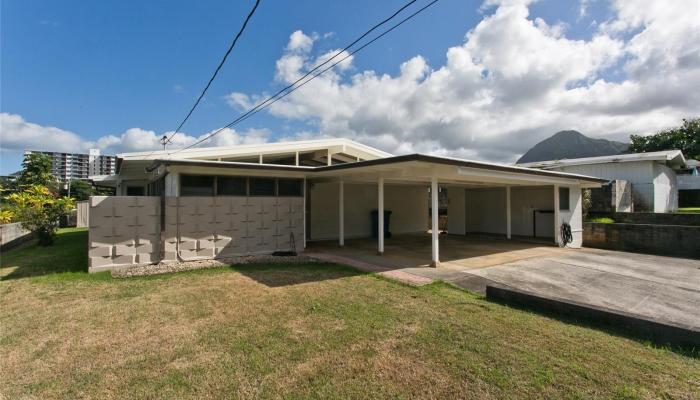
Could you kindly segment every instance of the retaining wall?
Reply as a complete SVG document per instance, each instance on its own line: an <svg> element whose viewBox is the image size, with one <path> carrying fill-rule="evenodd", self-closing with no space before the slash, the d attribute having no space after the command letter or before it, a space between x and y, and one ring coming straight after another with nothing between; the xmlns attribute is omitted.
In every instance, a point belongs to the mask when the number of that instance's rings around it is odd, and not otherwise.
<svg viewBox="0 0 700 400"><path fill-rule="evenodd" d="M583 245L589 247L654 254L680 257L700 259L700 226L665 225L616 223L612 224L596 223L584 223Z"/></svg>
<svg viewBox="0 0 700 400"><path fill-rule="evenodd" d="M31 239L32 236L30 231L22 228L21 223L14 223L4 224L0 225L0 248L4 250L15 246L27 240Z"/></svg>

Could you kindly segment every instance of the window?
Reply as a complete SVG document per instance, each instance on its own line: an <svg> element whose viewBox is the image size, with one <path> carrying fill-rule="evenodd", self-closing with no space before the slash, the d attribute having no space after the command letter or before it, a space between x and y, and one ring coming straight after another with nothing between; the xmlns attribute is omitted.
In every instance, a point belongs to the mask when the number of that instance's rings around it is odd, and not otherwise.
<svg viewBox="0 0 700 400"><path fill-rule="evenodd" d="M143 186L127 186L127 191L126 195L129 196L143 196L144 194L144 190Z"/></svg>
<svg viewBox="0 0 700 400"><path fill-rule="evenodd" d="M217 177L217 196L247 196L247 179L243 177Z"/></svg>
<svg viewBox="0 0 700 400"><path fill-rule="evenodd" d="M302 196L303 184L301 179L278 179L278 196L298 197Z"/></svg>
<svg viewBox="0 0 700 400"><path fill-rule="evenodd" d="M269 178L249 178L249 196L275 196L275 179Z"/></svg>
<svg viewBox="0 0 700 400"><path fill-rule="evenodd" d="M214 196L214 176L181 175L181 196Z"/></svg>
<svg viewBox="0 0 700 400"><path fill-rule="evenodd" d="M569 204L570 189L566 187L559 187L559 210L562 211L567 211L570 209Z"/></svg>

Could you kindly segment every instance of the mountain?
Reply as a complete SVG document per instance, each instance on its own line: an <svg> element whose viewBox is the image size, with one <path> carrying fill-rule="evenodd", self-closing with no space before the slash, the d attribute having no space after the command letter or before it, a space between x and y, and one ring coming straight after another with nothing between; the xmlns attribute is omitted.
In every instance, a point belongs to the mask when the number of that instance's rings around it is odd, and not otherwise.
<svg viewBox="0 0 700 400"><path fill-rule="evenodd" d="M624 153L630 144L602 139L595 139L588 137L577 131L573 130L559 131L552 136L538 143L524 154L516 163L524 163L562 159L568 159L612 155Z"/></svg>

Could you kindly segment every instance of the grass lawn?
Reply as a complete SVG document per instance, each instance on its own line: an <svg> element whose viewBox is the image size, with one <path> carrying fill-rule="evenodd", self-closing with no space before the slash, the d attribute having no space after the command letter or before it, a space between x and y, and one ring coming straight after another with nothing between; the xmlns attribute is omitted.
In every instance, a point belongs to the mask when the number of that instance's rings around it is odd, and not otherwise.
<svg viewBox="0 0 700 400"><path fill-rule="evenodd" d="M54 248L29 246L3 254L0 269L0 398L72 398L119 399L164 398L413 398L417 397L493 399L510 398L663 398L700 399L700 360L609 333L489 302L483 298L439 283L417 289L338 265L263 265L215 269L144 278L113 279L107 274L85 274L86 231L63 230Z"/></svg>
<svg viewBox="0 0 700 400"><path fill-rule="evenodd" d="M678 212L683 213L700 213L700 207L686 207L684 208L680 208L679 207Z"/></svg>

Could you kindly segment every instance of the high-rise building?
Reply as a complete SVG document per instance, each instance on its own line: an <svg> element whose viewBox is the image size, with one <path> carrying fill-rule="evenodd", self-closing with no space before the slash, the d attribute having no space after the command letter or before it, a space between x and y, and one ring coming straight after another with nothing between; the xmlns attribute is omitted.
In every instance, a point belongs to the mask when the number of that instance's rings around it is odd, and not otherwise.
<svg viewBox="0 0 700 400"><path fill-rule="evenodd" d="M116 173L116 157L112 156L100 155L100 149L90 149L89 154L71 153L40 151L26 150L25 155L38 153L47 155L51 158L52 164L52 174L61 183L65 183L69 180L88 180L90 176L101 175L110 175Z"/></svg>

